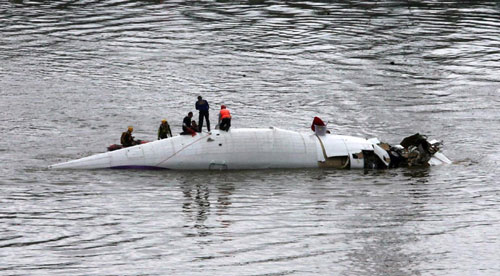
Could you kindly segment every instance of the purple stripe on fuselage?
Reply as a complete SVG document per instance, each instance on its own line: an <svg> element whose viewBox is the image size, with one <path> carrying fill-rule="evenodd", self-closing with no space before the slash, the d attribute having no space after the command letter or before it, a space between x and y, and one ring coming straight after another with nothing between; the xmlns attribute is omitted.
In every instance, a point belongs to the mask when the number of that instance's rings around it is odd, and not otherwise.
<svg viewBox="0 0 500 276"><path fill-rule="evenodd" d="M119 166L109 167L112 169L129 169L146 170L168 170L167 168L152 166L131 165L130 165L125 165L127 166Z"/></svg>

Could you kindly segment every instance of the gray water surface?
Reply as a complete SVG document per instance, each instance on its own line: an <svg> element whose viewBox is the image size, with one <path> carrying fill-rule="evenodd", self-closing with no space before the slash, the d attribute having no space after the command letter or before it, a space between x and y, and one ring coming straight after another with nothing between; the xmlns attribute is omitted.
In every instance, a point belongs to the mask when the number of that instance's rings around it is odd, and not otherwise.
<svg viewBox="0 0 500 276"><path fill-rule="evenodd" d="M0 0L0 261L0 275L500 275L500 193L498 177L500 161L500 6L497 1L188 1L48 1ZM377 138L394 144L417 131L445 142L444 153L456 163L452 165L419 169L401 169L382 171L288 170L215 172L127 171L108 170L86 171L47 170L48 165L105 151L107 146L118 142L121 132L133 124L136 138L154 140L161 119L167 118L175 133L180 133L183 116L193 110L197 95L201 95L211 103L211 121L215 126L217 106L225 103L233 113L232 127L275 127L307 132L314 115L325 119L333 133Z"/></svg>

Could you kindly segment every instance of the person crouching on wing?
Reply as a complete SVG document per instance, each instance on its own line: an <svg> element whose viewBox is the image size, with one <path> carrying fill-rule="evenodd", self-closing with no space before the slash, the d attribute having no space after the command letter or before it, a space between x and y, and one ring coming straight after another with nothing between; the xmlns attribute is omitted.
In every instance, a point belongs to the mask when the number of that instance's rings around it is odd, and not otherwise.
<svg viewBox="0 0 500 276"><path fill-rule="evenodd" d="M137 144L135 140L134 142L134 137L131 135L133 131L133 127L131 126L129 126L127 131L122 133L121 138L121 143L123 147L129 147Z"/></svg>
<svg viewBox="0 0 500 276"><path fill-rule="evenodd" d="M183 133L181 134L191 134L191 136L195 136L197 130L193 129L192 126L192 122L191 118L193 117L193 113L189 111L188 116L186 116L183 120L183 126L182 124Z"/></svg>
<svg viewBox="0 0 500 276"><path fill-rule="evenodd" d="M231 125L231 118L230 111L227 109L225 105L221 105L221 109L219 113L219 121L218 119L219 129L221 130L228 131Z"/></svg>
<svg viewBox="0 0 500 276"><path fill-rule="evenodd" d="M172 137L172 135L170 127L166 119L163 119L161 122L160 126L158 130L158 140L163 139L170 137Z"/></svg>

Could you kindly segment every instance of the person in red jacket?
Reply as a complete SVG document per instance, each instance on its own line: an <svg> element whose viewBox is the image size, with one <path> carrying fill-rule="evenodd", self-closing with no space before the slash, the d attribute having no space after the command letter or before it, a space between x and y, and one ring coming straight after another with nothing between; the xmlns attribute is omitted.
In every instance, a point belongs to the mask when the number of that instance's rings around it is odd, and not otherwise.
<svg viewBox="0 0 500 276"><path fill-rule="evenodd" d="M225 105L221 105L221 109L219 113L219 121L218 119L219 125L219 129L221 130L228 131L231 125L231 116L230 112L226 107Z"/></svg>
<svg viewBox="0 0 500 276"><path fill-rule="evenodd" d="M326 126L326 124L318 117L314 117L313 122L312 121L311 127L312 131L315 131L315 127L316 125L319 126Z"/></svg>
<svg viewBox="0 0 500 276"><path fill-rule="evenodd" d="M327 125L323 122L323 120L318 117L314 117L313 121L311 125L311 129L318 134L319 132L316 131L316 126L320 127L324 127L324 133L322 134L328 133L328 134L332 133L328 130L326 128Z"/></svg>

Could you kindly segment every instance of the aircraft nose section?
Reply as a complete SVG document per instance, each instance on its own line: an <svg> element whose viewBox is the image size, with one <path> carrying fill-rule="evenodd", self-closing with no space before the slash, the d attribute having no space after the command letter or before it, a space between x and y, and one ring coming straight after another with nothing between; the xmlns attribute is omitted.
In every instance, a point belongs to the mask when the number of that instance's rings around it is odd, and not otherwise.
<svg viewBox="0 0 500 276"><path fill-rule="evenodd" d="M91 169L106 168L110 167L111 156L106 153L103 154L100 154L79 159L61 163L51 165L47 168L52 169Z"/></svg>

